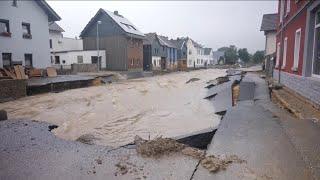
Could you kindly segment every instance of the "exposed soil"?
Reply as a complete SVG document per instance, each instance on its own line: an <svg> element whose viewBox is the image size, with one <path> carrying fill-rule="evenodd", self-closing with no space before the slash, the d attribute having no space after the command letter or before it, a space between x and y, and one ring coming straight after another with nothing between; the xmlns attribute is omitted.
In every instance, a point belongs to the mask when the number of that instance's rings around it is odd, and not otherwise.
<svg viewBox="0 0 320 180"><path fill-rule="evenodd" d="M192 157L199 160L201 165L206 169L212 173L215 173L221 170L225 170L230 164L235 163L245 163L246 161L241 159L235 155L226 155L222 157L218 156L211 155L209 156L205 156L205 151L193 147L189 147L174 140L169 138L157 138L153 140L148 141L136 136L135 141L137 153L143 156L148 157L158 158L164 155L170 154L174 152L180 152L184 155ZM126 166L119 166L121 172L125 172Z"/></svg>
<svg viewBox="0 0 320 180"><path fill-rule="evenodd" d="M136 149L138 154L139 154L146 157L153 157L158 158L164 155L167 155L174 152L179 152L186 147L186 145L179 143L173 139L168 138L164 138L160 137L153 140L147 141L145 141L140 138L136 137L135 140L135 144L137 145Z"/></svg>
<svg viewBox="0 0 320 180"><path fill-rule="evenodd" d="M303 119L311 119L315 121L315 122L319 122L320 118L320 111L316 108L310 103L306 101L303 97L299 97L291 92L290 92L284 88L277 90L273 90L272 95L272 100L281 107L287 110L291 113L298 118Z"/></svg>
<svg viewBox="0 0 320 180"><path fill-rule="evenodd" d="M245 163L246 161L239 158L238 156L234 155L226 156L223 158L218 156L210 155L201 160L201 165L205 168L212 173L215 173L221 170L226 170L226 169L230 164L235 163Z"/></svg>

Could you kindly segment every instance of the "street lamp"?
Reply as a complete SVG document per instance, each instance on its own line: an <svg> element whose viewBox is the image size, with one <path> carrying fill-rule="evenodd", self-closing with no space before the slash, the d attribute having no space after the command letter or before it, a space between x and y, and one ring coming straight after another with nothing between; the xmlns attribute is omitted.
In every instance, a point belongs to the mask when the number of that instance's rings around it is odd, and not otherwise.
<svg viewBox="0 0 320 180"><path fill-rule="evenodd" d="M96 39L97 43L96 41L97 45L97 61L99 62L97 62L99 70L100 70L100 66L99 51L99 26L102 22L101 21L97 21L97 41Z"/></svg>

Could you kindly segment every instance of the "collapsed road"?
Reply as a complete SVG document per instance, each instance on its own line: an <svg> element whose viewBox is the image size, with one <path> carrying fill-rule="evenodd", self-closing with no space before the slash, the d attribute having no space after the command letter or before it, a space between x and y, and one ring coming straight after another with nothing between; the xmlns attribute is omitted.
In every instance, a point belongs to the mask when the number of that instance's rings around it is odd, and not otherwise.
<svg viewBox="0 0 320 180"><path fill-rule="evenodd" d="M286 118L291 118L270 102L265 82L256 75L250 73L240 84L240 99L236 106L232 106L232 91L231 87L235 80L227 82L213 88L200 98L213 93L218 93L213 100L204 100L214 105L214 112L224 116L206 151L206 158L200 160L180 152L176 152L164 155L160 158L142 157L137 152L134 145L126 145L116 148L108 146L89 145L79 142L66 140L56 137L50 130L55 131L49 123L22 119L18 120L8 120L0 123L0 151L0 176L4 179L112 179L233 179L319 179L319 165L317 160L320 149L310 148L311 144L317 144L315 137L319 137L320 133L316 126L302 121L285 121ZM307 129L303 135L301 131L292 131L292 128L298 128L302 126ZM241 91L241 87L244 87L254 94ZM279 114L280 110L281 117L276 116L272 113ZM312 142L307 143L303 137ZM195 81L187 85L199 82ZM255 86L249 85L253 82ZM238 81L238 77L233 77Z"/></svg>

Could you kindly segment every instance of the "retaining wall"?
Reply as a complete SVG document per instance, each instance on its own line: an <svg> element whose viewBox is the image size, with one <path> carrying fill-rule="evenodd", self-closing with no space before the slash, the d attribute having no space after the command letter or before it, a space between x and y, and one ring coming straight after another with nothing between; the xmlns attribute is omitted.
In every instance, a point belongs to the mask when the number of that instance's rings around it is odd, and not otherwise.
<svg viewBox="0 0 320 180"><path fill-rule="evenodd" d="M17 99L22 97L26 96L26 84L27 86L26 80L19 80L7 79L5 80L0 80L0 102L4 102Z"/></svg>

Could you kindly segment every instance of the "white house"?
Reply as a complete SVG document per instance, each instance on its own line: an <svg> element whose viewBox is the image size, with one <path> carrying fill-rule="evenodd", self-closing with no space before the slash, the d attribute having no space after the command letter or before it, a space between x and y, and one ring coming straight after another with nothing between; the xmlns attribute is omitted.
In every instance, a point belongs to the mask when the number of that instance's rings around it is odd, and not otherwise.
<svg viewBox="0 0 320 180"><path fill-rule="evenodd" d="M189 38L188 37L186 42L187 50L187 67L189 68L196 67L196 63L198 58L198 50L195 45L193 40Z"/></svg>
<svg viewBox="0 0 320 180"><path fill-rule="evenodd" d="M8 0L4 1L0 1L0 67L8 67L17 64L21 64L27 67L44 68L51 66L50 59L49 37L48 22L59 21L61 19L55 11L43 0L18 1L16 0Z"/></svg>
<svg viewBox="0 0 320 180"><path fill-rule="evenodd" d="M277 24L277 20L278 16L275 12L275 14L264 14L263 17L261 25L260 31L264 31L265 37L265 67L267 74L271 75L272 73L273 68L274 64L273 60L275 59L276 53L276 42Z"/></svg>
<svg viewBox="0 0 320 180"><path fill-rule="evenodd" d="M49 40L51 55L51 62L54 67L67 69L71 68L71 64L80 64L84 63L87 64L98 63L97 58L97 54L98 54L97 50L93 50L83 51L83 39L63 37L64 30L55 22L50 22L49 25L50 38ZM100 64L100 68L106 68L106 55L105 50L99 50Z"/></svg>

